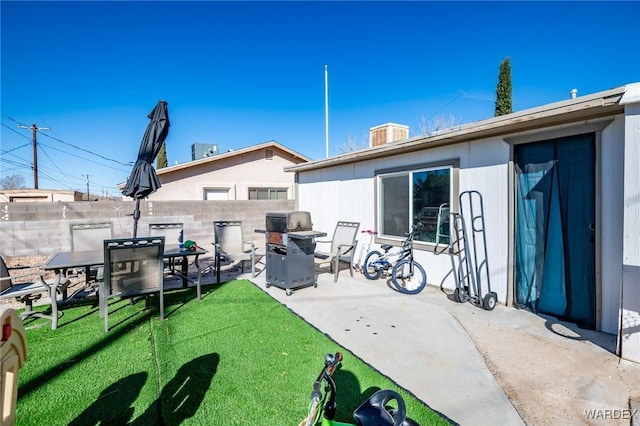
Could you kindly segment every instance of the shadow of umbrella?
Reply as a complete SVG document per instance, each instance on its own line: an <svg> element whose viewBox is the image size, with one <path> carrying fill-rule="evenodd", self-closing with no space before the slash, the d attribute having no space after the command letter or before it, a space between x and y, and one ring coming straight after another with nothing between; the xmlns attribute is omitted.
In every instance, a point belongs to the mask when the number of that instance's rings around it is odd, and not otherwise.
<svg viewBox="0 0 640 426"><path fill-rule="evenodd" d="M140 216L140 211L139 206L140 200L155 192L161 185L154 168L153 163L157 157L158 153L168 134L170 124L168 116L168 111L167 102L160 100L155 107L148 115L150 121L143 137L136 162L128 179L125 187L122 191L123 195L131 197L136 200L135 209L133 215L134 220L133 237L137 237L137 227Z"/></svg>

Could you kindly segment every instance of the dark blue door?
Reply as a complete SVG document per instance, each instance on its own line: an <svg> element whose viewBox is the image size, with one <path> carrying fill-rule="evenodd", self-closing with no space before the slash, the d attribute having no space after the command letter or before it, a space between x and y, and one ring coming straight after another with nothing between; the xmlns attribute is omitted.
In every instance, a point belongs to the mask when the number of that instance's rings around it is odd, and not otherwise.
<svg viewBox="0 0 640 426"><path fill-rule="evenodd" d="M595 326L595 134L586 134L515 146L516 179L516 257L515 268L516 304L530 308L535 312L550 314L591 328Z"/></svg>

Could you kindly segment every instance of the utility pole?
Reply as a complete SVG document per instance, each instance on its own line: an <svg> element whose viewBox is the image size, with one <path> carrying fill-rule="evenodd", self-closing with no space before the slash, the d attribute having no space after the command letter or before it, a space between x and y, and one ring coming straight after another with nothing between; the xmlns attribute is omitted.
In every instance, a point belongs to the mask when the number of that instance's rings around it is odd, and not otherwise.
<svg viewBox="0 0 640 426"><path fill-rule="evenodd" d="M37 151L37 131L46 130L50 130L50 128L38 128L35 122L31 127L20 125L17 127L22 128L29 128L32 130L33 152L33 161L34 167L33 165L34 179L34 189L38 189L38 174Z"/></svg>
<svg viewBox="0 0 640 426"><path fill-rule="evenodd" d="M91 200L90 199L89 182L89 177L94 175L90 175L89 174L85 175L81 175L85 177L86 177L87 193L87 201Z"/></svg>

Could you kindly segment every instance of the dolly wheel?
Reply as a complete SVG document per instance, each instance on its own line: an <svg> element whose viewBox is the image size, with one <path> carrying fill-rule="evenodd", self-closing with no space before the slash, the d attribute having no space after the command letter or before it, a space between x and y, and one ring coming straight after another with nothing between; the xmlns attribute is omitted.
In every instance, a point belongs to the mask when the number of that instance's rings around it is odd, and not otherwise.
<svg viewBox="0 0 640 426"><path fill-rule="evenodd" d="M286 289L286 294L287 296L291 296L293 293L291 289L289 288Z"/></svg>
<svg viewBox="0 0 640 426"><path fill-rule="evenodd" d="M456 287L454 290L453 297L455 302L462 303L465 301L464 297L465 297L460 288Z"/></svg>
<svg viewBox="0 0 640 426"><path fill-rule="evenodd" d="M316 288L318 287L318 283L316 282L314 282L313 287Z"/></svg>
<svg viewBox="0 0 640 426"><path fill-rule="evenodd" d="M483 308L486 310L490 311L494 309L497 303L497 294L494 292L490 292L485 295L485 296L483 300Z"/></svg>
<svg viewBox="0 0 640 426"><path fill-rule="evenodd" d="M271 287L271 283L267 282L266 283L266 287L267 289Z"/></svg>

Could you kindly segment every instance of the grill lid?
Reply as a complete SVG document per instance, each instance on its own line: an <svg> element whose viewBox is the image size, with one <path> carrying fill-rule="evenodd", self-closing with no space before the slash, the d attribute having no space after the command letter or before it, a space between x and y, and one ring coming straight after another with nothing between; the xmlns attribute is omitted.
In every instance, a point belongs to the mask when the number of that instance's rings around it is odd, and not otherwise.
<svg viewBox="0 0 640 426"><path fill-rule="evenodd" d="M307 231L312 230L312 225L310 213L306 211L295 211L289 212L266 213L266 232L279 232L281 233L297 231Z"/></svg>

